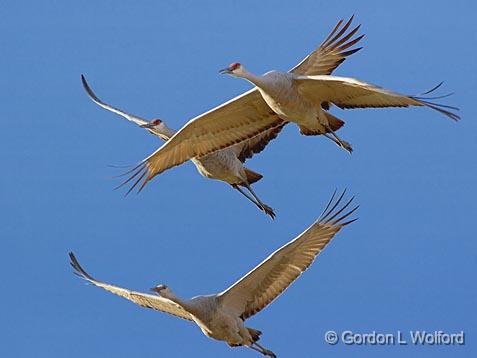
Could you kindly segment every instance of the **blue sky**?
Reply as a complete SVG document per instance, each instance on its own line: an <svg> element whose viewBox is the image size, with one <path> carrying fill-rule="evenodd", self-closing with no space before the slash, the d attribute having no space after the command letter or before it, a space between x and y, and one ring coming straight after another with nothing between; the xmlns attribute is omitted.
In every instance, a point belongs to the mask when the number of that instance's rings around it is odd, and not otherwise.
<svg viewBox="0 0 477 358"><path fill-rule="evenodd" d="M139 307L94 287L86 286L71 273L66 253L72 249L86 269L99 279L142 291L157 283L166 283L179 295L187 297L221 291L315 220L334 189L347 187L360 203L359 221L342 231L313 265L283 296L247 324L263 331L262 343L282 357L367 356L467 357L476 354L475 277L477 246L473 224L476 212L476 137L474 16L477 7L472 1L400 2L260 2L120 2L27 1L2 3L0 29L1 106L0 137L3 173L0 177L2 303L1 356L131 357L180 357L187 356L256 357L258 353L244 349L231 349L223 343L209 340L192 324ZM147 118L158 116L176 129L191 118L250 88L246 82L218 75L219 68L238 60L254 72L288 69L319 44L339 18L354 14L363 27L365 48L342 65L335 74L354 77L407 93L418 93L446 80L444 90L457 92L447 102L460 107L463 120L457 124L428 109L333 111L347 122L340 134L356 148L351 156L322 137L302 137L292 124L261 154L247 164L265 176L255 187L258 194L277 211L277 219L273 222L223 183L202 179L190 162L158 176L139 196L114 191L120 171L107 165L135 163L159 147L161 141L90 102L81 87L80 74L84 73L99 96L117 106ZM466 346L328 346L322 337L327 330L388 333L417 330L466 331Z"/></svg>

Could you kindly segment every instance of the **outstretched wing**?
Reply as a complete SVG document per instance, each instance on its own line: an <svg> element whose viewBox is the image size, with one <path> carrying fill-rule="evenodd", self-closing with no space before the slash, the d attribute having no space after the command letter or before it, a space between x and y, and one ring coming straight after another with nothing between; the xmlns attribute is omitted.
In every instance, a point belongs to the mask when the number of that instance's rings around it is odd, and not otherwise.
<svg viewBox="0 0 477 358"><path fill-rule="evenodd" d="M131 175L123 184L134 181L128 192L142 182L139 191L155 176L194 157L199 157L227 147L253 137L263 132L283 125L284 121L277 116L267 105L257 89L253 89L191 120L183 127L168 141L131 171Z"/></svg>
<svg viewBox="0 0 477 358"><path fill-rule="evenodd" d="M82 84L90 99L95 103L101 107L107 110L117 114L134 123L140 126L148 123L148 121L140 117L130 114L108 104L99 99L93 91L85 79L84 75L81 75Z"/></svg>
<svg viewBox="0 0 477 358"><path fill-rule="evenodd" d="M260 153L268 144L271 141L277 137L283 128L288 122L284 122L277 127L269 129L250 139L244 141L240 143L234 145L230 147L236 154L240 161L244 162L248 159L252 158L254 154Z"/></svg>
<svg viewBox="0 0 477 358"><path fill-rule="evenodd" d="M132 182L129 192L140 184L139 191L155 176L194 157L199 157L238 143L244 147L237 146L238 155L243 161L263 149L269 140L273 139L274 129L283 127L284 123L266 104L258 90L255 88L191 120L165 144L131 171L131 175L122 185ZM358 30L359 26L345 35L353 19L352 17L341 29L342 21L340 21L320 47L304 59L301 63L290 71L296 74L306 73L313 74L329 74L347 57L360 49L347 50L363 37L352 38ZM240 143L246 140L251 140L250 143ZM263 137L257 136L264 133ZM263 132L270 130L268 134Z"/></svg>
<svg viewBox="0 0 477 358"><path fill-rule="evenodd" d="M423 97L403 95L374 85L351 78L332 76L318 76L297 76L294 80L301 95L314 102L330 102L343 109L354 108L404 107L413 106L425 106L433 109L456 121L460 119L458 115L449 110L458 110L458 108L431 102ZM426 93L432 92L440 86L439 85Z"/></svg>
<svg viewBox="0 0 477 358"><path fill-rule="evenodd" d="M74 269L76 274L94 285L112 293L127 299L143 307L149 308L171 314L183 319L192 321L190 314L177 304L169 300L162 297L133 291L98 281L89 275L80 265L74 254L71 252L69 253L70 259L70 264Z"/></svg>
<svg viewBox="0 0 477 358"><path fill-rule="evenodd" d="M360 41L365 36L363 35L353 38L359 29L361 25L357 26L347 33L346 33L352 23L354 16L354 14L342 28L343 20L340 20L328 36L316 50L303 59L300 63L290 70L291 73L305 75L329 75L345 60L347 56L351 55L360 50L362 47L351 49L350 48Z"/></svg>
<svg viewBox="0 0 477 358"><path fill-rule="evenodd" d="M129 121L134 123L139 126L143 125L148 124L148 121L140 117L126 112L122 110L112 106L104 102L95 94L91 88L83 75L81 75L82 84L90 99L95 103L101 107L105 109L121 116ZM152 128L146 128L150 133L155 135L166 141L170 138Z"/></svg>
<svg viewBox="0 0 477 358"><path fill-rule="evenodd" d="M315 258L324 248L341 228L356 220L344 221L358 208L356 207L342 215L344 210L351 204L353 197L340 208L339 205L345 192L334 202L335 193L319 219L299 236L276 251L250 272L218 296L222 305L244 319L249 317L260 311L268 305L276 298L311 265Z"/></svg>

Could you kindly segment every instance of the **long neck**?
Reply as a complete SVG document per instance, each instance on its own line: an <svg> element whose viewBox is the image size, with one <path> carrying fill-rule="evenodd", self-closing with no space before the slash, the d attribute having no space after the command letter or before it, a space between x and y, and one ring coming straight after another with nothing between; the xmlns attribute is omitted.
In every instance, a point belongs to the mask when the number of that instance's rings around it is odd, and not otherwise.
<svg viewBox="0 0 477 358"><path fill-rule="evenodd" d="M161 129L162 134L168 137L169 138L171 138L176 132L175 130L171 129L165 125L164 126L162 130Z"/></svg>
<svg viewBox="0 0 477 358"><path fill-rule="evenodd" d="M244 68L242 68L242 73L238 76L247 80L256 86L260 88L263 83L263 79L262 76L257 76L248 71Z"/></svg>
<svg viewBox="0 0 477 358"><path fill-rule="evenodd" d="M171 292L170 291L167 295L163 295L162 297L168 299L173 302L177 304L183 308L188 311L190 311L189 308L190 308L189 305L188 300L183 300L179 298L174 294Z"/></svg>
<svg viewBox="0 0 477 358"><path fill-rule="evenodd" d="M177 132L172 129L168 128L164 123L160 128L154 128L154 133L161 137L162 139L166 141L170 139L170 138Z"/></svg>

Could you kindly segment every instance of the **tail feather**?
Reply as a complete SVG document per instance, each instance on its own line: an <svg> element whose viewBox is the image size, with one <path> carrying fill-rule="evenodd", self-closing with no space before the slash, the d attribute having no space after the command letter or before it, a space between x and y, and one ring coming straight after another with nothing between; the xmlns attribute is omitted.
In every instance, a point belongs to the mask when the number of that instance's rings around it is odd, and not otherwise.
<svg viewBox="0 0 477 358"><path fill-rule="evenodd" d="M325 133L325 130L318 130L320 129L314 130L304 126L299 125L301 135L310 136L321 135Z"/></svg>
<svg viewBox="0 0 477 358"><path fill-rule="evenodd" d="M258 341L259 340L261 335L262 335L262 332L258 330L250 328L247 327L247 329L252 338L254 342L254 343Z"/></svg>
<svg viewBox="0 0 477 358"><path fill-rule="evenodd" d="M301 134L308 136L321 135L325 133L329 133L330 131L326 129L324 125L322 125L317 122L317 128L310 128L303 126L299 126ZM327 121L330 128L334 132L340 129L345 123L344 121L336 117L329 112L323 111L323 113Z"/></svg>
<svg viewBox="0 0 477 358"><path fill-rule="evenodd" d="M342 127L345 123L344 121L334 116L330 113L328 112L324 112L325 115L328 121L330 128L334 131L336 131Z"/></svg>
<svg viewBox="0 0 477 358"><path fill-rule="evenodd" d="M252 184L258 181L263 178L263 175L262 175L247 168L244 168L248 183L251 184Z"/></svg>

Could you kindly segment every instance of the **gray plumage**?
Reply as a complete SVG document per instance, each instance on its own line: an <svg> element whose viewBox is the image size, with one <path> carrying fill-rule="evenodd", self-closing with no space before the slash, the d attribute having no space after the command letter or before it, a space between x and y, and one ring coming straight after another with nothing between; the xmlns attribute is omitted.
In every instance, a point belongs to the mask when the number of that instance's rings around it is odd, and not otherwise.
<svg viewBox="0 0 477 358"><path fill-rule="evenodd" d="M229 184L267 214L274 218L275 214L272 208L262 202L254 192L251 185L262 178L262 175L249 169L244 166L245 161L263 150L270 141L276 138L286 123L282 122L279 126L270 129L248 140L230 147L199 157L190 158L201 175L207 178L219 180ZM119 115L147 130L167 142L177 132L166 126L165 122L159 119L155 119L148 121L138 116L126 112L110 105L102 101L93 91L87 82L83 74L81 77L83 86L91 100L103 108ZM129 189L128 193L139 183L140 175L135 178L135 184ZM247 189L251 196L242 189L242 188Z"/></svg>
<svg viewBox="0 0 477 358"><path fill-rule="evenodd" d="M216 151L253 138L260 134L283 126L287 121L275 113L266 102L258 88L254 88L205 113L198 116L187 123L167 142L138 165L132 172L127 182L133 181L133 187L138 184L141 189L155 176L192 158L198 158ZM361 48L349 49L361 39L363 35L353 38L359 28L359 25L347 33L353 17L343 26L343 20L339 21L325 41L313 52L290 71L294 73L328 75L350 55L356 52ZM342 126L343 122L329 114L331 123L331 129L335 130Z"/></svg>
<svg viewBox="0 0 477 358"><path fill-rule="evenodd" d="M433 98L408 95L404 95L352 78L331 76L332 70L341 62L333 57L325 61L320 61L318 53L307 57L297 66L287 73L276 71L271 71L261 76L255 75L246 70L242 64L234 63L220 72L247 80L255 86L268 106L283 120L296 123L303 135L324 135L349 152L353 151L351 145L337 136L335 132L343 126L344 122L327 111L332 103L342 109L423 106L437 111L453 120L457 121L461 118L454 112L458 108L433 102L429 100L448 96L447 95ZM339 23L321 46L339 48L342 62L347 54L354 53L357 49L344 52L342 51L360 40L362 36L351 41L359 26L346 35L346 31L351 23L352 17L338 33ZM254 123L249 132L254 136L258 133L253 131L260 124ZM440 87L442 83L425 93L428 94Z"/></svg>
<svg viewBox="0 0 477 358"><path fill-rule="evenodd" d="M142 293L122 288L96 280L82 268L73 253L70 253L71 264L77 274L94 285L127 299L139 305L174 315L187 320L194 321L206 336L227 342L230 346L246 346L268 356L275 357L274 353L257 343L262 332L245 326L244 321L248 318L261 311L286 290L313 262L316 257L326 246L340 229L357 219L349 220L350 215L354 213L357 207L348 210L353 198L342 204L345 191L337 199L334 194L319 219L301 234L273 253L247 274L227 289L220 293L204 296L198 296L188 300L179 298L165 285L158 285L152 289L157 295Z"/></svg>

